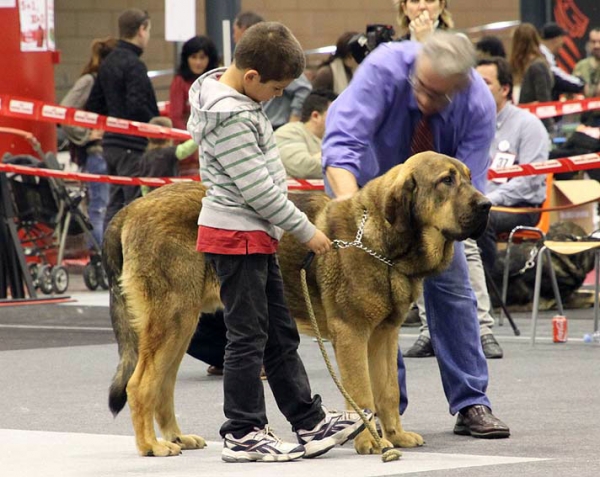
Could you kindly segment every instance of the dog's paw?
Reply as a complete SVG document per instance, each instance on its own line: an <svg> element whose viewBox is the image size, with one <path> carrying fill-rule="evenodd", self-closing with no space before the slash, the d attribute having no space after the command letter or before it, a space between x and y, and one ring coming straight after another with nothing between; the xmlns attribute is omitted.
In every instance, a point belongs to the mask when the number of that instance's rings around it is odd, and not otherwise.
<svg viewBox="0 0 600 477"><path fill-rule="evenodd" d="M424 440L422 436L416 433L412 432L403 431L394 436L386 436L392 443L396 447L409 448L422 446L424 444Z"/></svg>
<svg viewBox="0 0 600 477"><path fill-rule="evenodd" d="M166 441L160 440L151 445L151 447L147 449L141 449L139 453L143 456L163 457L174 456L181 454L181 446L175 443L170 442Z"/></svg>
<svg viewBox="0 0 600 477"><path fill-rule="evenodd" d="M374 438L369 431L365 428L354 440L354 447L358 454L382 454L382 449ZM393 447L393 444L385 438L381 438L381 446L384 448L389 448Z"/></svg>
<svg viewBox="0 0 600 477"><path fill-rule="evenodd" d="M173 442L181 447L182 449L187 450L198 449L202 449L206 447L206 443L205 439L200 436L196 435L181 435L176 438Z"/></svg>

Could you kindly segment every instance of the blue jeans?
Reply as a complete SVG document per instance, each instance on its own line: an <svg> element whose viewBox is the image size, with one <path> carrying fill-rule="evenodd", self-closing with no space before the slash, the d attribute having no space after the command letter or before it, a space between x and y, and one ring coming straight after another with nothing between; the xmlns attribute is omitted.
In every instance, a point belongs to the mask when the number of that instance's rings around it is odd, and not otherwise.
<svg viewBox="0 0 600 477"><path fill-rule="evenodd" d="M491 407L486 392L488 381L488 372L487 363L481 347L476 301L469 279L466 257L463 244L456 241L454 257L449 268L438 276L424 280L424 294L427 319L433 347L440 371L443 387L453 415L465 407L476 404L481 404ZM406 371L400 351L398 357L398 380L400 388L400 414L404 412L408 404L406 389Z"/></svg>
<svg viewBox="0 0 600 477"><path fill-rule="evenodd" d="M94 182L87 182L88 206L88 211L89 219L93 227L92 234L98 245L102 245L104 226L104 220L108 202L110 185L106 183ZM85 172L95 174L107 174L107 169L106 162L101 154L97 153L92 153L87 155L84 170ZM88 247L93 248L90 240Z"/></svg>

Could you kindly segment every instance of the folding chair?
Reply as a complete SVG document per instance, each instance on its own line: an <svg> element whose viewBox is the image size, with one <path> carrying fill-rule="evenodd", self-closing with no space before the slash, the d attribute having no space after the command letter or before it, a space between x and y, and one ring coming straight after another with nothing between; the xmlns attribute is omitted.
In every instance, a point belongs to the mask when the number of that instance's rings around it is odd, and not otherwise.
<svg viewBox="0 0 600 477"><path fill-rule="evenodd" d="M600 285L599 281L600 275L600 241L581 241L571 242L551 241L543 241L543 245L538 254L538 259L534 289L534 297L532 314L531 337L531 346L534 346L536 333L542 275L543 262L545 256L550 266L550 272L553 290L557 303L559 314L564 315L562 303L553 267L551 265L551 256L550 251L555 253L569 255L594 250L595 289L594 302L594 332L598 332L599 322L599 297Z"/></svg>

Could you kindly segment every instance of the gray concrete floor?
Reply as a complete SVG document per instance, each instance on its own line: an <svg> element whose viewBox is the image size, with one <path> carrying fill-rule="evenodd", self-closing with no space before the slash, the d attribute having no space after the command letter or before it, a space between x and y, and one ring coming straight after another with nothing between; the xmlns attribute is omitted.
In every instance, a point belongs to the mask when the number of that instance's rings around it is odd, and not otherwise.
<svg viewBox="0 0 600 477"><path fill-rule="evenodd" d="M209 442L208 448L167 459L137 457L131 422L127 408L114 420L107 407L107 390L117 363L117 351L110 326L107 292L87 292L80 276L73 276L68 293L77 300L74 304L0 307L0 476L125 476L270 475L310 475L383 476L420 474L426 476L504 476L510 474L521 476L597 476L600 472L598 445L600 438L600 346L583 343L583 334L592 330L593 309L568 310L570 340L565 344L551 343L550 311L542 314L535 348L529 345L529 313L514 314L523 336L515 337L507 323L494 331L506 354L503 359L489 361L490 382L488 392L496 414L511 427L511 439L491 441L453 435L454 418L448 412L435 359L407 359L410 405L404 417L404 427L422 434L427 441L423 448L405 450L401 461L383 464L378 456L358 456L348 444L316 460L282 464L222 464L218 431L223 418L221 378L206 376L206 365L187 356L182 363L176 393L176 406L182 429L204 436ZM341 407L344 403L327 372L316 342L304 337L300 349L314 389L330 407ZM294 439L288 425L276 408L270 391L266 393L271 424L281 438ZM403 349L411 345L416 338L417 328L403 328L399 342Z"/></svg>

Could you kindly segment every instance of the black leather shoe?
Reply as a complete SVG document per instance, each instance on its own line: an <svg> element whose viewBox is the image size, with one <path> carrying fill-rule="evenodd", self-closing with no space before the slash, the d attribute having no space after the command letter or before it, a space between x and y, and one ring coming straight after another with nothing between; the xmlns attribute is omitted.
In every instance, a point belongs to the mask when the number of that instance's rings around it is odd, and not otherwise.
<svg viewBox="0 0 600 477"><path fill-rule="evenodd" d="M493 415L488 407L483 405L474 405L463 409L459 412L454 429L454 433L460 435L468 435L479 438L495 439L500 438L508 438L510 435L510 430L505 424Z"/></svg>
<svg viewBox="0 0 600 477"><path fill-rule="evenodd" d="M403 322L402 327L419 327L422 325L421 320L419 315L419 311L417 306L412 306L407 313Z"/></svg>
<svg viewBox="0 0 600 477"><path fill-rule="evenodd" d="M427 336L420 335L417 340L409 350L403 353L403 357L414 358L419 358L430 357L434 356L434 352L431 341Z"/></svg>
<svg viewBox="0 0 600 477"><path fill-rule="evenodd" d="M493 334L486 334L481 337L481 342L484 354L487 359L501 359L503 356L503 351L499 344L496 340Z"/></svg>

